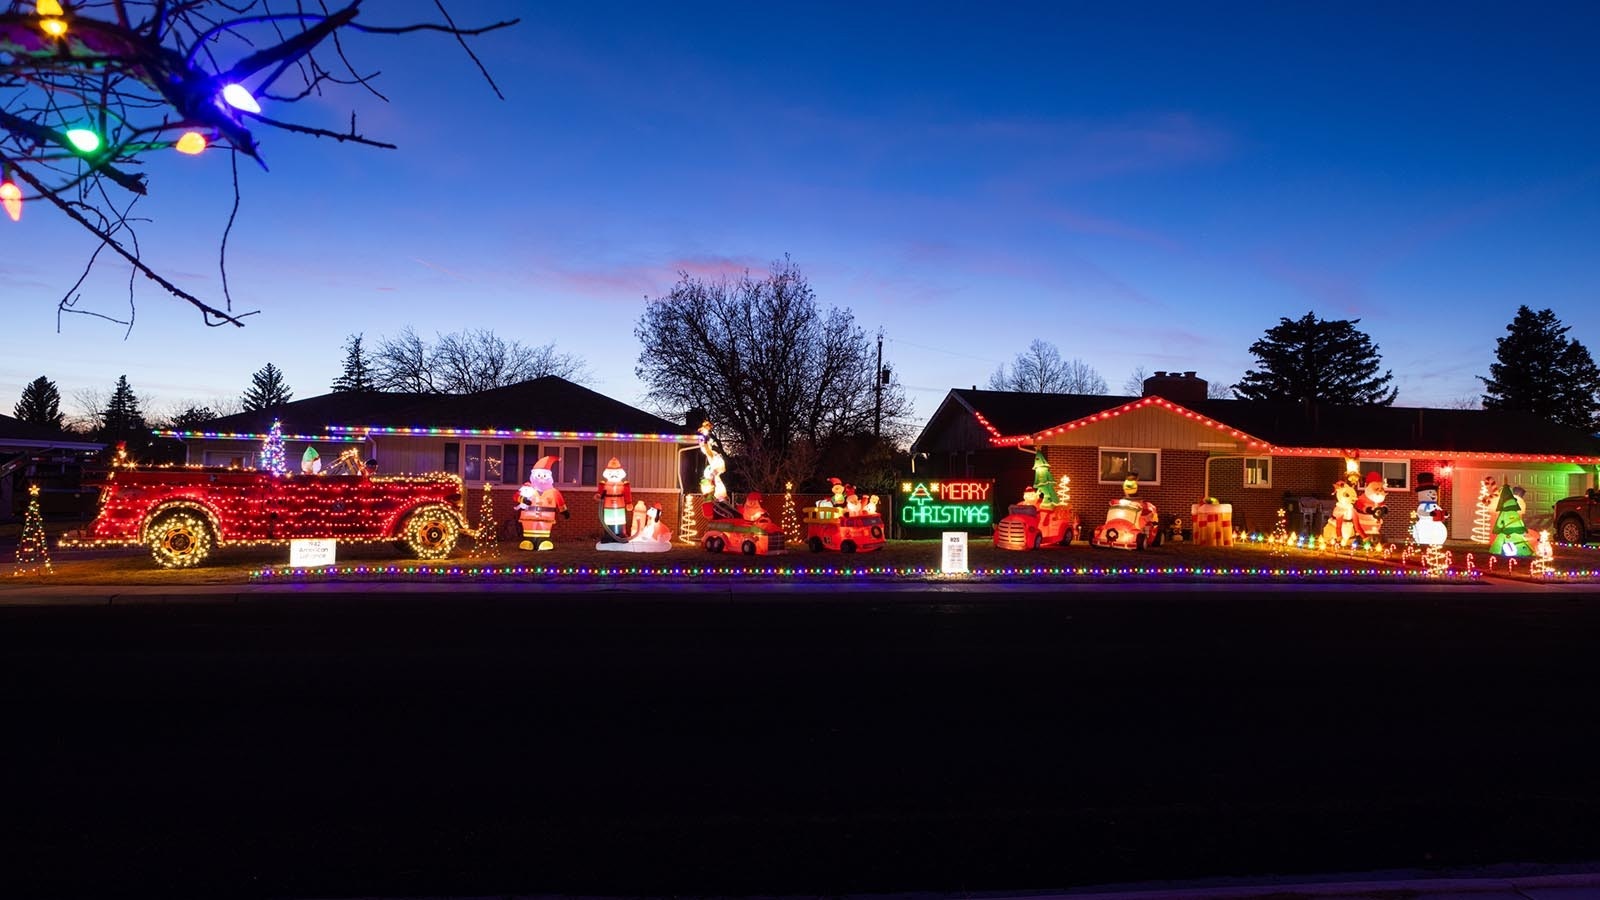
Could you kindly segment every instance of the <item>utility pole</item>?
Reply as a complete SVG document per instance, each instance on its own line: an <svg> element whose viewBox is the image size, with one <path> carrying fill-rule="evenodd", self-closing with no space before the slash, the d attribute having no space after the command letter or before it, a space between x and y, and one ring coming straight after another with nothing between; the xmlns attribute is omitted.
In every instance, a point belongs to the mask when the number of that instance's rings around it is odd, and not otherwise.
<svg viewBox="0 0 1600 900"><path fill-rule="evenodd" d="M886 374L882 364L883 330L880 326L877 335L877 362L875 372L875 401L874 434L875 441L881 439L882 390Z"/></svg>

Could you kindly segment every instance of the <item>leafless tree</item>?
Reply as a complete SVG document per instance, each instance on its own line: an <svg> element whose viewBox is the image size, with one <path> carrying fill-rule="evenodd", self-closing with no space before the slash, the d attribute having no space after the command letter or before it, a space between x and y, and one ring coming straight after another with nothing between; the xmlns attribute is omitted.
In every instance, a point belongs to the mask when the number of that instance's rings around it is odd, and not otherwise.
<svg viewBox="0 0 1600 900"><path fill-rule="evenodd" d="M863 435L895 447L909 439L911 406L894 374L878 371L873 345L847 309L820 310L811 287L797 265L787 258L773 263L767 276L706 281L683 273L668 295L650 299L634 330L643 347L635 372L646 386L649 400L662 414L677 419L690 409L706 410L729 449L729 467L757 490L781 490L786 481L804 483L816 478L818 462ZM875 421L879 392L882 400L881 421Z"/></svg>
<svg viewBox="0 0 1600 900"><path fill-rule="evenodd" d="M533 347L501 337L486 328L439 335L432 346L408 327L394 338L380 338L373 356L374 380L381 390L420 393L466 394L550 375L581 383L592 377L579 357L557 351L554 343Z"/></svg>
<svg viewBox="0 0 1600 900"><path fill-rule="evenodd" d="M1139 396L1143 394L1145 380L1150 377L1151 372L1142 365L1138 365L1129 375L1123 386L1124 395Z"/></svg>
<svg viewBox="0 0 1600 900"><path fill-rule="evenodd" d="M1207 399L1234 399L1233 387L1232 383L1224 380L1210 380L1207 386Z"/></svg>
<svg viewBox="0 0 1600 900"><path fill-rule="evenodd" d="M991 375L988 385L991 390L1044 393L1107 394L1108 388L1105 379L1091 366L1079 359L1064 362L1056 345L1039 339L1034 339L1023 353L1018 354L1010 368L1002 365Z"/></svg>
<svg viewBox="0 0 1600 900"><path fill-rule="evenodd" d="M301 0L77 0L53 9L29 0L9 0L0 12L0 209L14 219L38 204L67 216L96 238L83 273L58 302L58 316L76 312L132 326L136 310L134 288L140 275L199 311L206 325L241 325L252 312L235 311L228 293L226 252L232 214L219 242L222 303L209 302L176 286L141 256L135 206L151 187L145 174L137 170L146 154L176 148L190 153L208 147L233 154L233 210L238 208L238 157L262 161L261 147L250 129L260 127L376 147L394 147L358 132L353 113L347 126L331 128L279 118L291 104L344 87L362 88L381 99L370 74L359 71L344 54L353 35L396 35L432 30L452 36L476 63L466 39L515 24L515 20L470 28L456 26L440 0L436 0L442 23L369 24L360 0L350 0L338 9ZM102 256L119 258L130 267L126 314L112 314L79 307L80 288Z"/></svg>
<svg viewBox="0 0 1600 900"><path fill-rule="evenodd" d="M90 387L84 387L73 393L74 410L65 419L64 426L67 430L82 434L90 434L100 429L102 425L102 416L108 404L109 390Z"/></svg>

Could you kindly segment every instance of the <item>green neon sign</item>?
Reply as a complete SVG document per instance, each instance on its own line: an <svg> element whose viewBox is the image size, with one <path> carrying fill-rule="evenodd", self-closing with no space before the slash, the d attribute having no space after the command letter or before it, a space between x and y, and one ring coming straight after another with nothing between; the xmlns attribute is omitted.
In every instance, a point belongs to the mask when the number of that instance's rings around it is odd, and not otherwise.
<svg viewBox="0 0 1600 900"><path fill-rule="evenodd" d="M952 480L921 482L902 482L899 523L911 527L974 527L987 526L993 523L992 493L993 479L956 479Z"/></svg>

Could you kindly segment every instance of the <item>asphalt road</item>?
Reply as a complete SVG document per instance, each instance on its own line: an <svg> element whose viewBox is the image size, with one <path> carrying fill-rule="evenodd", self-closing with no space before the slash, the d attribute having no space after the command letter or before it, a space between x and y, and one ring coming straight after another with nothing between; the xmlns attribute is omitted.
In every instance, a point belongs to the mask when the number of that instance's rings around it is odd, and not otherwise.
<svg viewBox="0 0 1600 900"><path fill-rule="evenodd" d="M237 602L0 609L0 896L318 896L524 893L715 894L1054 889L1125 881L1600 859L1599 596L1466 589L1430 592L776 593L392 594L276 595Z"/></svg>

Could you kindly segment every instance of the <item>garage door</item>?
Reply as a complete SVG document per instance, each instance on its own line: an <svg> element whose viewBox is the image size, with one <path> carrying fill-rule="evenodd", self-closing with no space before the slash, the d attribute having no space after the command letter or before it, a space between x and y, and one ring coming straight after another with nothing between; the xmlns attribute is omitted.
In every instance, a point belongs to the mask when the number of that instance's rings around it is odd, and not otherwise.
<svg viewBox="0 0 1600 900"><path fill-rule="evenodd" d="M1450 532L1453 539L1470 539L1473 527L1478 490L1485 476L1494 476L1497 486L1509 484L1512 488L1523 487L1527 504L1525 522L1530 529L1550 528L1552 524L1551 513L1556 500L1582 493L1588 486L1588 476L1581 471L1544 469L1488 468L1457 467L1453 475L1453 507L1450 511Z"/></svg>

